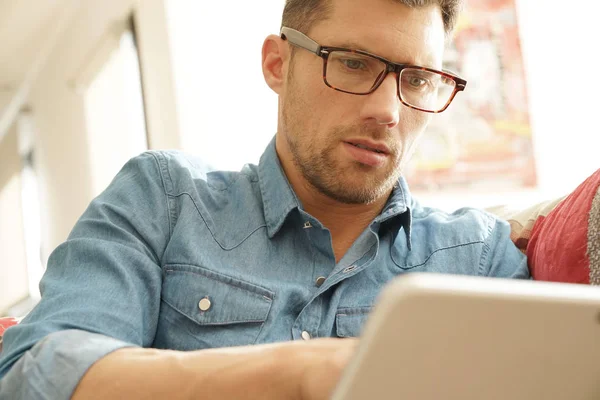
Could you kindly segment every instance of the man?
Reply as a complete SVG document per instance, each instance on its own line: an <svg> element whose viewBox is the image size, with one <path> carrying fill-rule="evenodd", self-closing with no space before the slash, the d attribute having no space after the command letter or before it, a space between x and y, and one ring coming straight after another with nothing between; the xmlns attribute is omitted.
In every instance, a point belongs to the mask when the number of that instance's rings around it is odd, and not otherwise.
<svg viewBox="0 0 600 400"><path fill-rule="evenodd" d="M281 36L269 36L264 43L262 61L266 83L279 95L278 133L257 166L248 166L239 173L218 172L204 175L187 156L174 152L148 152L128 162L107 190L93 201L68 238L52 255L42 285L43 299L22 324L7 331L0 366L0 398L94 398L327 399L356 345L355 338L382 287L394 277L414 270L528 279L526 261L509 239L509 226L480 211L465 209L450 215L419 206L412 199L400 174L433 114L443 110L466 82L441 71L445 40L453 28L459 6L458 0L287 0Z"/></svg>

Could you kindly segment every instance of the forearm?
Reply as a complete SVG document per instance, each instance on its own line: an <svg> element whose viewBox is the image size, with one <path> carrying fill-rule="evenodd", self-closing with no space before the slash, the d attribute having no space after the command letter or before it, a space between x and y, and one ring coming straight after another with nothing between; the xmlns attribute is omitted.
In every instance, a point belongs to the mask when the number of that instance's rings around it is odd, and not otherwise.
<svg viewBox="0 0 600 400"><path fill-rule="evenodd" d="M122 349L112 353L100 360L87 371L74 393L73 399L137 398L200 399L290 399L295 390L289 385L294 379L286 379L286 374L292 374L292 371L281 366L284 348L277 345L245 347L188 352L167 351L163 350L130 348Z"/></svg>
<svg viewBox="0 0 600 400"><path fill-rule="evenodd" d="M117 398L138 399L143 398L162 399L248 399L325 400L329 398L345 366L353 353L357 342L349 339L317 339L306 342L290 342L256 346L184 352L139 348L129 343L105 336L77 330L55 332L49 335L23 354L16 345L9 346L14 350L2 354L7 372L0 382L0 399L94 399ZM11 367L10 360L20 357Z"/></svg>

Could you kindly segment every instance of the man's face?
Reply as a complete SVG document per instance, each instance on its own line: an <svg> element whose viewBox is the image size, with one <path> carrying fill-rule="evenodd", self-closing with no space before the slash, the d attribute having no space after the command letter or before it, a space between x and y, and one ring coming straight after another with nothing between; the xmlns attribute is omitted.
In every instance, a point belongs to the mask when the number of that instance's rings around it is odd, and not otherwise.
<svg viewBox="0 0 600 400"><path fill-rule="evenodd" d="M401 104L397 94L397 79L395 74L389 74L381 86L372 94L360 96L338 92L326 86L323 80L323 60L310 52L297 48L289 66L284 88L280 95L281 110L279 124L278 150L280 157L293 160L295 172L301 174L305 181L320 192L337 201L349 204L368 204L388 195L400 176L402 170L412 153L416 141L429 122L431 115L407 107ZM396 62L424 66L441 69L445 38L443 20L438 6L413 9L391 0L332 0L333 12L330 19L317 23L307 35L322 45L364 50ZM363 149L377 147L382 153Z"/></svg>

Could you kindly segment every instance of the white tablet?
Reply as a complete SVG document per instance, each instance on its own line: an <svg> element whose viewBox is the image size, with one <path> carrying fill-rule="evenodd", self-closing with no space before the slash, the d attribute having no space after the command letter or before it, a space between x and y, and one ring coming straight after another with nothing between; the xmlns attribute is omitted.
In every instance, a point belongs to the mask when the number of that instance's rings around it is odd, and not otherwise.
<svg viewBox="0 0 600 400"><path fill-rule="evenodd" d="M356 355L348 366L333 396L333 400L397 399L424 400L531 400L535 399L558 400L600 400L600 287L593 286L430 274L409 274L392 281L383 291L364 328Z"/></svg>

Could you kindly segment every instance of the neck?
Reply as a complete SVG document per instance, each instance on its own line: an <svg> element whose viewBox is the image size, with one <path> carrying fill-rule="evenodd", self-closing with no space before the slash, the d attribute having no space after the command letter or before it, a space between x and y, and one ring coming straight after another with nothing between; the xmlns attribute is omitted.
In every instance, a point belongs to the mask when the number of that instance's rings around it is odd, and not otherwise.
<svg viewBox="0 0 600 400"><path fill-rule="evenodd" d="M381 212L385 205L389 196L385 196L369 204L346 204L335 200L319 192L311 185L302 178L303 182L294 182L290 178L290 182L302 204L305 211L320 221L330 232L332 239L332 244L336 262L339 262L360 235Z"/></svg>
<svg viewBox="0 0 600 400"><path fill-rule="evenodd" d="M293 164L292 160L288 157L284 158L280 157L281 164L290 183L301 203L305 211L317 219L330 231L336 262L339 262L358 237L381 212L389 198L390 192L370 204L348 204L340 202L322 193L309 183Z"/></svg>
<svg viewBox="0 0 600 400"><path fill-rule="evenodd" d="M348 204L337 201L323 194L303 179L301 182L290 182L303 206L304 210L316 218L326 227L333 232L343 232L348 230L352 230L352 227L360 227L361 233L382 210L386 203L389 196L385 196L369 204Z"/></svg>

